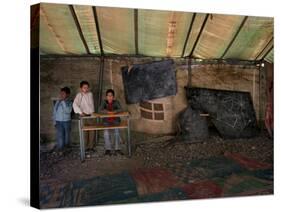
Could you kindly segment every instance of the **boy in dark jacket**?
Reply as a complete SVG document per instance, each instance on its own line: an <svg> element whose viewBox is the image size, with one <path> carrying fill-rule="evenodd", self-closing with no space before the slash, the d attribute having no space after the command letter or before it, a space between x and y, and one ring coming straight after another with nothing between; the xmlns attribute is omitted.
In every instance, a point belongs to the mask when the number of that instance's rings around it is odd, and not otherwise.
<svg viewBox="0 0 281 212"><path fill-rule="evenodd" d="M122 111L121 106L118 100L115 100L115 94L113 89L108 89L106 92L106 100L103 100L99 109L100 112L105 113L111 114L120 112ZM120 142L119 129L115 129L111 130L106 129L105 131L104 129L105 149L105 155L111 155L111 151L113 150L111 143L110 136L110 131L114 131L114 144L115 142L114 149L114 155L118 154L123 155L123 154L120 149ZM105 125L112 125L119 124L121 120L120 119L119 117L107 117L109 118L104 118L103 121Z"/></svg>

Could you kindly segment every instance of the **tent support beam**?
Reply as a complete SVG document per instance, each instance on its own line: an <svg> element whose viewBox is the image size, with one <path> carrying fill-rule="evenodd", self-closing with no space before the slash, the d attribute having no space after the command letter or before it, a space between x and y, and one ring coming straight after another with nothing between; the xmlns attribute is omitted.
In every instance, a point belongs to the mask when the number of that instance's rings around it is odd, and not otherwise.
<svg viewBox="0 0 281 212"><path fill-rule="evenodd" d="M138 9L134 9L134 27L135 43L135 54L137 55L139 54L138 43Z"/></svg>
<svg viewBox="0 0 281 212"><path fill-rule="evenodd" d="M188 81L187 88L191 88L192 86L192 59L190 58L188 58Z"/></svg>
<svg viewBox="0 0 281 212"><path fill-rule="evenodd" d="M260 53L256 56L255 60L257 60L262 54L265 50L266 49L268 48L270 44L273 40L273 36L270 40L265 46Z"/></svg>
<svg viewBox="0 0 281 212"><path fill-rule="evenodd" d="M102 57L104 56L100 57L100 63L99 78L99 82L98 87L99 85L98 100L98 104L96 105L100 105L102 100L103 83L103 79L104 67L104 57Z"/></svg>
<svg viewBox="0 0 281 212"><path fill-rule="evenodd" d="M266 58L266 57L271 51L274 47L273 44L272 46L264 55L261 60L265 60L263 59Z"/></svg>
<svg viewBox="0 0 281 212"><path fill-rule="evenodd" d="M69 8L71 12L73 18L75 22L75 24L79 33L81 39L84 45L85 49L88 55L89 53L90 55L90 51L85 38L83 34L82 29L79 23L78 18L77 16L74 8L73 5L69 5Z"/></svg>
<svg viewBox="0 0 281 212"><path fill-rule="evenodd" d="M201 27L198 35L191 51L189 55L189 57L192 57L194 51L200 38L204 28L207 22L209 15L208 13L205 17L205 18Z"/></svg>
<svg viewBox="0 0 281 212"><path fill-rule="evenodd" d="M208 65L212 64L217 65L217 64L224 65L234 65L251 66L255 66L260 63L260 61L248 60L238 60L218 59L202 59L190 58L191 60L191 65ZM110 54L108 53L103 56L104 59L123 59L138 58L142 58L144 59L149 58L153 60L157 60L161 59L163 60L167 59L171 59L171 57L157 57L141 55L135 55L119 54L121 55L114 54ZM44 59L53 58L95 58L99 59L101 58L100 54L82 55L72 55L74 54L68 55L53 54L50 54L46 55L40 55L40 58ZM182 57L184 58L178 57L173 58L179 61L176 63L181 66L185 66L186 65L188 57Z"/></svg>
<svg viewBox="0 0 281 212"><path fill-rule="evenodd" d="M99 73L98 90L98 104L95 104L95 111L98 112L99 112L98 109L99 109L99 105L101 105L102 99L103 86L103 82L104 66L104 58L103 56L99 56L100 60L100 68ZM99 139L99 135L100 136L96 131L96 139Z"/></svg>
<svg viewBox="0 0 281 212"><path fill-rule="evenodd" d="M100 31L98 19L96 8L94 5L92 8L93 9L93 13L96 26L96 28L98 39L100 49L100 53L102 57L104 55L102 41Z"/></svg>
<svg viewBox="0 0 281 212"><path fill-rule="evenodd" d="M234 42L240 32L248 18L248 16L245 16L238 29L236 32L236 33L232 39L222 55L221 55L220 59L222 59L226 54Z"/></svg>
<svg viewBox="0 0 281 212"><path fill-rule="evenodd" d="M185 52L187 44L187 43L189 39L193 26L196 15L196 13L193 13L192 19L190 23L189 29L186 37L183 49L181 57L184 57Z"/></svg>

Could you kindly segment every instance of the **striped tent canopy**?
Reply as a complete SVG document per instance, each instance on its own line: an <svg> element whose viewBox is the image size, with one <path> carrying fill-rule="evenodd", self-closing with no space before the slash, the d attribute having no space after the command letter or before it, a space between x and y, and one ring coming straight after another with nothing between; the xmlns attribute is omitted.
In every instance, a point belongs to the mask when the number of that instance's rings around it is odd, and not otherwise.
<svg viewBox="0 0 281 212"><path fill-rule="evenodd" d="M273 33L274 19L271 17L261 17L234 15L210 14L140 9L117 8L59 4L41 3L31 9L31 30L39 31L39 47L41 55L120 55L166 57L172 57L174 58L185 57L205 59L219 59L260 60L264 59L269 62L273 63Z"/></svg>

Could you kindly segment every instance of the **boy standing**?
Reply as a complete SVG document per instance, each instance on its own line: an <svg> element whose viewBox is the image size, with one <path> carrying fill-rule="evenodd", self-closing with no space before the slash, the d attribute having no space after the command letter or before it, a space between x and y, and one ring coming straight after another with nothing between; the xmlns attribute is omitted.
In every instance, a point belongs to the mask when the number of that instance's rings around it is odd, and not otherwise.
<svg viewBox="0 0 281 212"><path fill-rule="evenodd" d="M81 81L80 84L80 91L76 96L73 103L73 108L75 113L80 115L81 116L85 116L90 115L95 112L94 107L94 103L93 96L92 92L89 91L89 83L86 81ZM84 131L84 136L86 151L90 150L94 151L94 136L96 134L92 131L86 131L85 133ZM89 125L93 125L92 124L91 120L85 119L84 122L85 126Z"/></svg>
<svg viewBox="0 0 281 212"><path fill-rule="evenodd" d="M62 150L65 146L69 146L70 144L70 139L71 123L71 119L72 103L69 98L70 93L70 89L67 87L63 87L65 88L61 88L60 94L60 98L56 102L53 109L53 118L54 124L56 128L57 150Z"/></svg>
<svg viewBox="0 0 281 212"><path fill-rule="evenodd" d="M122 111L121 106L118 100L115 100L115 94L113 89L108 89L106 92L106 100L103 100L103 101L99 109L100 112L105 113L111 114L120 112ZM105 155L111 155L112 147L110 138L110 129L109 131L107 128L105 131L104 129L105 149ZM114 137L115 145L114 150L114 155L119 154L119 155L123 155L123 154L120 149L119 129L115 129L111 131L114 131ZM111 117L107 118L103 118L105 119L103 121L105 125L110 125L119 124L121 120L120 119L119 117L115 118L116 117Z"/></svg>

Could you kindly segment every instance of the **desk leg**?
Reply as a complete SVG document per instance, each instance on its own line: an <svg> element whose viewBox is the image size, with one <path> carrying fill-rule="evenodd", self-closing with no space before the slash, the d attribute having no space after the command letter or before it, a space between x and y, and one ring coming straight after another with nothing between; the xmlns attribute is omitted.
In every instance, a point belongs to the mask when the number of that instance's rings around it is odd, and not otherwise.
<svg viewBox="0 0 281 212"><path fill-rule="evenodd" d="M99 136L98 135L98 130L93 131L95 132L95 149L97 147L98 143ZM95 119L97 120L97 123L99 123L99 118Z"/></svg>
<svg viewBox="0 0 281 212"><path fill-rule="evenodd" d="M85 159L85 151L84 138L84 134L82 128L82 123L81 118L78 123L79 124L79 128L80 144L80 153L81 161L84 161Z"/></svg>
<svg viewBox="0 0 281 212"><path fill-rule="evenodd" d="M130 131L130 120L129 119L127 120L128 124L128 129L127 127L128 132L127 136L127 140L128 152L130 158L131 156L131 146Z"/></svg>

